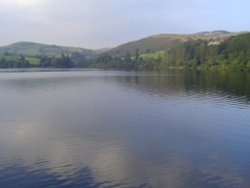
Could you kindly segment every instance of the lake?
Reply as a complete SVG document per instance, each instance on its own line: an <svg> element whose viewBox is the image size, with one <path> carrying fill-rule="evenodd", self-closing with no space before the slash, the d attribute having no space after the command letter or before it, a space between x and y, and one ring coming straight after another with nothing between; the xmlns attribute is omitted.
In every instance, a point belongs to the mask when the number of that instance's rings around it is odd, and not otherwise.
<svg viewBox="0 0 250 188"><path fill-rule="evenodd" d="M31 188L58 187L69 188L73 187L90 188L103 187L146 188L150 187L159 188L210 188L225 187L250 188L250 73L221 73L172 71L165 73L88 70L79 71L16 71L0 71L0 187L7 188Z"/></svg>

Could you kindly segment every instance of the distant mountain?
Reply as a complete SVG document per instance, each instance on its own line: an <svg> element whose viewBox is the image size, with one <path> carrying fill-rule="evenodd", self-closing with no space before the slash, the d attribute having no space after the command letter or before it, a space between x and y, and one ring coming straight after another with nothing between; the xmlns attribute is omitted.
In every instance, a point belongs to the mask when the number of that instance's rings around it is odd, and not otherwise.
<svg viewBox="0 0 250 188"><path fill-rule="evenodd" d="M186 42L190 40L204 40L213 42L217 42L219 43L232 36L234 36L242 33L233 33L225 31L223 31L217 30L219 31L207 32L203 32L192 34L160 34L144 38L139 40L126 43L112 49L107 52L110 55L114 57L119 57L124 56L129 53L131 55L135 55L136 51L140 50L139 51L140 54L144 54L153 53L159 51L167 51L172 48L179 45L181 43Z"/></svg>
<svg viewBox="0 0 250 188"><path fill-rule="evenodd" d="M63 53L69 55L73 53L77 53L86 56L93 56L95 53L95 51L87 49L72 47L68 47L53 45L49 45L37 43L29 42L16 42L18 43L14 43L7 46L0 47L0 54L8 53L11 54L18 55L29 56L31 57L39 55L40 56L48 56L50 57L60 55Z"/></svg>

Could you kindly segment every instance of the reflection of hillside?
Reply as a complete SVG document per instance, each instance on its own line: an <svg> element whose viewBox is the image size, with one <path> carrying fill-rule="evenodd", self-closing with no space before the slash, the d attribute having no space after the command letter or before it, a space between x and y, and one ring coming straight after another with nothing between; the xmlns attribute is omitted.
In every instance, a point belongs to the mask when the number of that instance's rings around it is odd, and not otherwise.
<svg viewBox="0 0 250 188"><path fill-rule="evenodd" d="M167 73L148 73L138 72L140 73L132 72L106 71L72 71L70 72L38 72L25 74L20 76L21 73L7 73L0 75L0 81L1 87L9 87L18 91L26 90L47 89L55 86L58 87L66 85L70 85L87 84L94 81L98 81L99 79L107 81L118 81L127 87L132 87L140 90L146 94L168 96L175 96L178 94L207 93L219 95L220 94L231 96L233 95L237 97L244 98L250 101L250 73L244 73L235 72L227 73L218 73L191 71L187 72L179 71L171 71Z"/></svg>
<svg viewBox="0 0 250 188"><path fill-rule="evenodd" d="M171 96L176 97L185 94L190 95L194 94L195 95L200 94L221 96L231 98L233 95L235 100L250 100L250 74L244 73L224 73L198 72L171 72L163 74L140 74L132 76L131 75L127 76L118 77L117 80L121 83L128 87L132 87L150 95L156 95L168 97Z"/></svg>
<svg viewBox="0 0 250 188"><path fill-rule="evenodd" d="M229 95L234 95L240 97L246 97L249 101L250 99L250 74L248 73L231 72L231 73L201 72L187 72L189 73L185 73L185 77L184 77L186 89L196 89L199 91L207 91L218 92L222 92ZM187 88L191 86L193 87L189 88Z"/></svg>

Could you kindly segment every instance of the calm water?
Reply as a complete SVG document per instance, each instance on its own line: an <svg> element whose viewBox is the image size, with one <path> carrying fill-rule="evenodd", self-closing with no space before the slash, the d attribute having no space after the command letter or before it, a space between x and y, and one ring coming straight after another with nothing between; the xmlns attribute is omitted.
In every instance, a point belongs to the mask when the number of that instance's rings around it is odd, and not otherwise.
<svg viewBox="0 0 250 188"><path fill-rule="evenodd" d="M250 74L238 73L225 74L207 73L190 73L172 72L163 74L140 72L100 71L87 70L83 71L53 72L0 72L0 187L6 188L10 187L35 188L54 187L75 187L92 188L101 187L166 188L210 188L225 187L250 188Z"/></svg>

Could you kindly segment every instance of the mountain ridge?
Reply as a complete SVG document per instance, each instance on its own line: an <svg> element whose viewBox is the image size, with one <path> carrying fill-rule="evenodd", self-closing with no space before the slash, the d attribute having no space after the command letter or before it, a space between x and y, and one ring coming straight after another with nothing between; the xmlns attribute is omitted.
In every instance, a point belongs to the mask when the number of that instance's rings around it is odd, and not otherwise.
<svg viewBox="0 0 250 188"><path fill-rule="evenodd" d="M233 36L236 36L247 32L232 32L221 30L216 30L214 31L207 31L190 34L173 34L175 33L165 34L163 33L150 36L142 38L138 40L132 41L119 45L118 46L113 48L107 52L110 55L114 57L125 56L126 54L135 55L135 54L138 48L140 50L139 54L144 54L151 53L159 51L166 51L172 48L180 43L186 42L190 40L204 40L214 42L218 41L217 42L219 43Z"/></svg>
<svg viewBox="0 0 250 188"><path fill-rule="evenodd" d="M239 32L231 32L223 30L216 30L214 31L205 31L189 34L162 33L152 35L123 43L114 47L109 48L91 49L80 47L75 47L65 46L53 44L47 44L38 42L24 41L20 41L9 44L10 45L0 46L0 54L6 53L13 53L13 54L30 56L39 55L45 55L52 56L64 53L68 54L76 52L87 56L91 56L102 53L107 53L111 55L118 56L124 56L127 52L133 55L138 47L141 51L141 53L146 53L152 51L166 50L174 45L173 43L180 42L184 42L190 40L208 40L215 41L217 40L222 41L232 36L238 35L243 33L247 33L247 31Z"/></svg>
<svg viewBox="0 0 250 188"><path fill-rule="evenodd" d="M46 44L34 42L24 41L20 41L4 46L0 47L0 54L8 53L11 54L27 56L54 56L59 55L63 53L65 54L78 53L83 55L90 56L94 54L94 50L77 47L72 47L62 46L51 44Z"/></svg>

